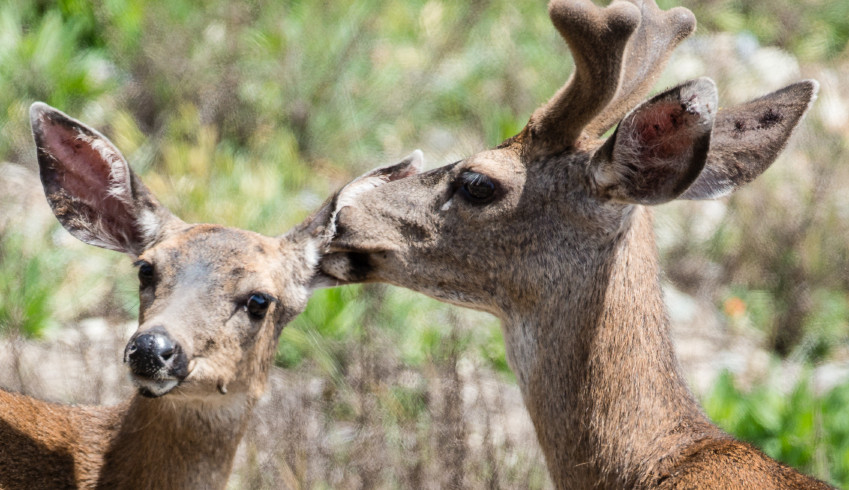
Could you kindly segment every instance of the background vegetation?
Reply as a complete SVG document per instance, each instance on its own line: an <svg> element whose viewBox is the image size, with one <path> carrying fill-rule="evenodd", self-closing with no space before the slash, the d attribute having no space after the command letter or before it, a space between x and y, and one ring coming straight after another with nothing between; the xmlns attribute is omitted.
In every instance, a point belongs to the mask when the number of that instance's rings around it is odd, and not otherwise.
<svg viewBox="0 0 849 490"><path fill-rule="evenodd" d="M114 141L155 194L184 220L218 222L276 235L291 227L350 177L421 147L434 166L494 145L521 129L532 111L562 84L571 68L568 53L547 18L543 2L527 0L392 0L351 2L210 0L201 11L192 1L113 0L6 0L0 7L0 163L0 206L0 344L50 344L70 331L86 332L87 319L104 318L118 337L137 313L136 281L126 258L77 243L51 217L33 175L35 164L27 114L29 104L40 99L100 129ZM719 83L722 104L732 105L803 77L822 81L821 98L777 166L747 189L719 203L677 203L660 208L659 233L674 319L690 327L676 333L684 364L711 417L731 432L764 448L769 454L833 483L849 487L849 368L849 200L844 188L849 181L849 3L820 0L684 0L700 21L699 33L678 50L660 86L707 74ZM544 487L551 486L505 360L500 328L492 317L447 306L406 291L374 285L316 292L307 311L283 331L274 386L243 448L233 487ZM110 395L82 390L46 396L65 401L96 402ZM20 369L6 387L39 393ZM704 362L691 350L706 349Z"/></svg>

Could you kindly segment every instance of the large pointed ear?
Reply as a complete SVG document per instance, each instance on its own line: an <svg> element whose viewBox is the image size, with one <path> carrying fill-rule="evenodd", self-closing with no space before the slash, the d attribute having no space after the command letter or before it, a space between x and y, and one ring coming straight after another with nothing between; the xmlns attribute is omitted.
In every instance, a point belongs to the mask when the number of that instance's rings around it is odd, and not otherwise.
<svg viewBox="0 0 849 490"><path fill-rule="evenodd" d="M177 219L157 201L131 170L123 156L108 139L95 130L47 105L37 102L30 107L30 119L36 146L41 179L47 199L57 219L71 234L85 243L138 256L158 239L166 222Z"/></svg>
<svg viewBox="0 0 849 490"><path fill-rule="evenodd" d="M705 168L694 183L681 197L685 199L715 199L729 194L739 187L753 180L767 169L779 155L797 125L815 99L819 85L815 80L807 80L789 86L760 98L741 105L719 111L715 122L711 145Z"/></svg>
<svg viewBox="0 0 849 490"><path fill-rule="evenodd" d="M318 248L323 252L327 250L328 246L336 231L336 216L339 210L350 204L357 195L386 183L415 175L421 171L423 164L423 155L420 150L416 150L400 161L394 164L374 169L354 179L335 193L314 213L301 224L289 233L304 236L308 236L317 241ZM316 276L311 286L315 288L335 286L341 284L338 280L319 272Z"/></svg>
<svg viewBox="0 0 849 490"><path fill-rule="evenodd" d="M709 78L699 78L685 83L658 95L634 109L621 121L615 132L592 156L589 168L589 185L598 197L625 203L642 204L659 204L676 198L690 186L702 170L707 157L717 105L716 86Z"/></svg>

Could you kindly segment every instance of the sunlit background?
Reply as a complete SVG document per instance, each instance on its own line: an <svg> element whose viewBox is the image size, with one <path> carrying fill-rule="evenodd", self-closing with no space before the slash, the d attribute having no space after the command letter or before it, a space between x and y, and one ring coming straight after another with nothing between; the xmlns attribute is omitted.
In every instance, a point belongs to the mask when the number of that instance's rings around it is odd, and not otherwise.
<svg viewBox="0 0 849 490"><path fill-rule="evenodd" d="M421 148L431 168L493 146L521 129L534 108L550 97L572 71L569 55L539 0L258 1L254 2L167 0L42 1L3 0L0 9L0 386L57 401L81 403L113 402L130 392L120 361L123 343L134 327L138 307L136 277L127 257L82 244L65 233L48 209L38 179L27 113L32 101L42 100L93 126L112 139L160 200L186 221L223 223L274 235L288 230L351 177ZM676 345L687 376L709 415L721 426L785 462L840 486L849 487L849 49L849 2L821 0L687 0L699 20L698 32L677 50L657 88L705 75L717 81L722 105L731 106L806 77L821 81L820 97L777 164L753 184L722 202L673 203L658 209L658 231ZM283 331L270 390L242 446L231 482L232 488L358 488L391 487L547 488L552 486L505 357L499 324L488 315L450 307L410 292L382 285L317 291L305 313Z"/></svg>

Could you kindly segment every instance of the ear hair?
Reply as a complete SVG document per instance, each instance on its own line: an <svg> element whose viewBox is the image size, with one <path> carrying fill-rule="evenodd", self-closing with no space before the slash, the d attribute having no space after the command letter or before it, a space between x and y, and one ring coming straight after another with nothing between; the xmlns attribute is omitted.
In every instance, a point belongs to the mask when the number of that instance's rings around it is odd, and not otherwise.
<svg viewBox="0 0 849 490"><path fill-rule="evenodd" d="M815 80L806 80L789 86L755 100L730 108L720 110L717 116L710 149L704 170L681 198L694 200L720 198L753 180L767 169L776 159L785 146L795 128L816 99L819 85Z"/></svg>
<svg viewBox="0 0 849 490"><path fill-rule="evenodd" d="M716 87L710 79L700 78L675 87L638 106L623 119L612 136L592 155L590 167L590 185L599 197L626 203L641 204L657 204L674 199L687 189L702 169L707 155L717 103Z"/></svg>
<svg viewBox="0 0 849 490"><path fill-rule="evenodd" d="M135 175L118 149L102 134L80 122L45 104L37 102L30 107L30 118L36 146L41 178L47 200L60 223L75 237L89 244L137 256L154 242L166 221L174 218L168 210L161 206Z"/></svg>

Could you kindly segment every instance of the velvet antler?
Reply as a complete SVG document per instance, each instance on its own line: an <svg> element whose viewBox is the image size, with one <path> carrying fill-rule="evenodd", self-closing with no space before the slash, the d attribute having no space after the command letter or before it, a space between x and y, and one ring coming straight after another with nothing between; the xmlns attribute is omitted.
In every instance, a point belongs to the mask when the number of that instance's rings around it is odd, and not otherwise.
<svg viewBox="0 0 849 490"><path fill-rule="evenodd" d="M680 7L665 11L660 10L653 0L617 0L605 8L598 7L589 0L552 0L549 5L549 13L553 23L570 48L575 64L575 70L569 81L544 105L535 111L525 129L515 139L522 144L524 151L534 156L554 154L576 144L583 136L595 139L609 129L644 98L663 68L672 50L695 29L695 18L689 10Z"/></svg>

